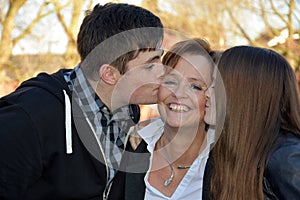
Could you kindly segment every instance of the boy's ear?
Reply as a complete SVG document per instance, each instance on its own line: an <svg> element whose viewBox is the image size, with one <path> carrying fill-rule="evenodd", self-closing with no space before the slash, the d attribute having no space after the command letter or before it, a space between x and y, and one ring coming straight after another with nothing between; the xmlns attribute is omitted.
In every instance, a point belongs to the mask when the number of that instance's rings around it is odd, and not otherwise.
<svg viewBox="0 0 300 200"><path fill-rule="evenodd" d="M120 76L120 72L114 67L110 65L106 64L104 64L100 67L99 71L100 71L99 75L100 73L100 79L106 83L110 85L115 85L118 81Z"/></svg>

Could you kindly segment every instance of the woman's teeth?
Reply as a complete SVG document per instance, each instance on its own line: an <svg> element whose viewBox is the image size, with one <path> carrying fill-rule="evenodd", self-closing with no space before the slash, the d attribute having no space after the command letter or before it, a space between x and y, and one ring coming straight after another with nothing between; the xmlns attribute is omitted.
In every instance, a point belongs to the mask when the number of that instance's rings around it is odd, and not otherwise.
<svg viewBox="0 0 300 200"><path fill-rule="evenodd" d="M179 112L187 112L188 110L188 108L186 106L182 105L174 104L170 104L169 107L172 111Z"/></svg>

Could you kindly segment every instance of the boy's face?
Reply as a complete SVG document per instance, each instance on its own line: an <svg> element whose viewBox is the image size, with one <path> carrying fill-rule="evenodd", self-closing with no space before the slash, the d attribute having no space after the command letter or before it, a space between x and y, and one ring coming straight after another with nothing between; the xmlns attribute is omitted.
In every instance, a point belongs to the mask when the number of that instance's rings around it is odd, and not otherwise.
<svg viewBox="0 0 300 200"><path fill-rule="evenodd" d="M126 66L126 71L124 75L121 75L114 93L119 96L119 100L123 101L124 106L129 103L132 104L152 104L157 103L157 95L158 89L160 85L162 77L165 71L163 66L161 62L161 56L163 52L162 50L156 50L154 51L150 51L140 52L136 58L128 62Z"/></svg>

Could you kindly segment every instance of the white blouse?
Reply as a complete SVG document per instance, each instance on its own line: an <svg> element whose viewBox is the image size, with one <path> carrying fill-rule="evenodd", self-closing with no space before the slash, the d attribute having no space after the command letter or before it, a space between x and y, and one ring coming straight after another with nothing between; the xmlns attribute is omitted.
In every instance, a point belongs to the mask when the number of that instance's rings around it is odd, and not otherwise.
<svg viewBox="0 0 300 200"><path fill-rule="evenodd" d="M146 187L145 196L145 200L192 200L197 199L201 200L202 198L203 179L205 166L208 158L211 145L214 143L214 137L215 133L214 129L209 129L207 136L207 145L201 153L195 160L179 184L177 188L171 197L167 197L158 190L149 184L148 180L150 169L150 167L146 174L144 180ZM139 135L143 138L148 145L147 146L148 151L151 153L150 162L151 167L152 163L153 153L155 145L161 136L163 132L164 122L160 119L155 119L155 120L143 128L138 131Z"/></svg>

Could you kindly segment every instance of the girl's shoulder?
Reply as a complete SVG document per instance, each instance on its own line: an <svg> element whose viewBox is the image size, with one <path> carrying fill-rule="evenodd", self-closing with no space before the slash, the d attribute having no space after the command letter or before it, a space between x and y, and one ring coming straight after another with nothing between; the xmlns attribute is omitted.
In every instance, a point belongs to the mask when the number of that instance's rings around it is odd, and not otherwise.
<svg viewBox="0 0 300 200"><path fill-rule="evenodd" d="M265 172L265 176L268 180L273 190L280 199L293 199L300 196L300 138L294 134L290 133L284 133L283 137L280 139L280 143L276 146L275 150L271 153L267 161L267 164Z"/></svg>

